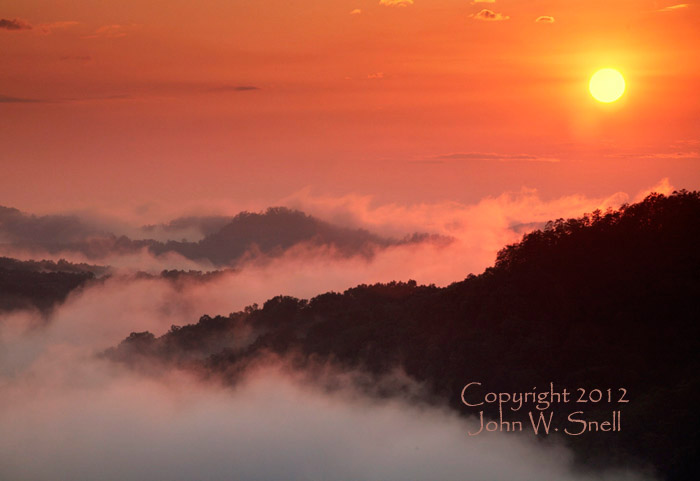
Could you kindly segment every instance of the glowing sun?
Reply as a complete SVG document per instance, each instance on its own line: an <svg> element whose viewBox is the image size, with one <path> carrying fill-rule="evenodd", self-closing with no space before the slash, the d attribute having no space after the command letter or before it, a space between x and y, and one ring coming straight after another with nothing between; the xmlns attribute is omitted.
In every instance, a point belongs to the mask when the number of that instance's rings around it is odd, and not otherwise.
<svg viewBox="0 0 700 481"><path fill-rule="evenodd" d="M624 93L626 84L624 78L620 72L611 68L606 68L597 71L591 78L589 84L589 89L592 96L597 100L601 102L608 103L618 100Z"/></svg>

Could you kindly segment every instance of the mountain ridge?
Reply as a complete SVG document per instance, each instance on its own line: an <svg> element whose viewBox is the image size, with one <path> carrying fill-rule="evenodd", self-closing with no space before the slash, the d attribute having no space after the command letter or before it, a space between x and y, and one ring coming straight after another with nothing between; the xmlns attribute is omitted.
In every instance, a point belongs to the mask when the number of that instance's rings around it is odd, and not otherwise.
<svg viewBox="0 0 700 481"><path fill-rule="evenodd" d="M672 480L690 479L699 466L693 453L697 443L698 421L687 418L700 391L699 369L700 259L696 241L700 238L700 193L680 191L668 196L653 193L641 202L572 219L558 219L500 251L493 267L446 287L420 286L415 281L356 286L341 293L329 292L306 301L282 295L228 316L203 316L197 324L178 327L158 338L149 333L135 333L105 354L112 359L136 366L157 362L188 367L235 382L237 375L256 359L269 353L291 359L301 368L322 362L379 376L399 368L461 414L468 415L458 393L469 380L485 380L495 392L515 392L553 382L574 389L627 388L631 401L625 408L626 429L618 433L614 443L606 432L565 439L574 449L580 463L590 466L625 466L643 464L656 466L663 477ZM245 324L258 334L241 344L238 329ZM601 416L613 407L600 405L588 410L591 416ZM213 340L229 338L232 345L222 347ZM499 413L487 407L484 414L493 418ZM555 419L560 422L567 413L562 412Z"/></svg>

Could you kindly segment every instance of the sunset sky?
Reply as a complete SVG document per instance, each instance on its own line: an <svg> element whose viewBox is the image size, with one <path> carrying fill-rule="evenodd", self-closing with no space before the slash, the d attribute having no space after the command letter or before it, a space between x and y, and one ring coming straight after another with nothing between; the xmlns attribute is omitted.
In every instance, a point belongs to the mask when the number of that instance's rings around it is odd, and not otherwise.
<svg viewBox="0 0 700 481"><path fill-rule="evenodd" d="M341 480L685 481L698 471L696 426L698 374L700 190L700 0L0 0L0 481L37 481ZM464 402L467 383L481 383L482 404ZM541 395L559 396L562 388L572 399L540 410Z"/></svg>
<svg viewBox="0 0 700 481"><path fill-rule="evenodd" d="M599 196L621 191L635 193L667 179L676 188L700 189L700 36L700 4L657 1L476 0L202 1L125 0L118 2L30 0L0 4L0 204L35 212L90 208L139 210L155 204L194 206L227 202L241 208L264 208L305 189L320 196L368 195L380 202L471 202L524 188L535 189L545 199L574 194ZM627 90L619 101L602 105L588 94L589 76L602 67L616 67L626 78Z"/></svg>

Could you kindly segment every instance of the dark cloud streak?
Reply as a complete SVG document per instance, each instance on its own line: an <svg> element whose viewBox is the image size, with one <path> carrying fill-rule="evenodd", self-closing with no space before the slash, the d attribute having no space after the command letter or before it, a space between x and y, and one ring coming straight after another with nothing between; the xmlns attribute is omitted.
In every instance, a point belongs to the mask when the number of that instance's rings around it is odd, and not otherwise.
<svg viewBox="0 0 700 481"><path fill-rule="evenodd" d="M515 162L519 161L524 162L558 162L559 159L552 157L547 157L530 154L489 153L475 152L467 152L465 153L453 153L440 155L428 160L447 161L447 160L458 161L487 161L510 162Z"/></svg>
<svg viewBox="0 0 700 481"><path fill-rule="evenodd" d="M32 28L32 26L26 22L18 19L6 19L2 18L4 19L0 19L0 29L13 30L28 30Z"/></svg>
<svg viewBox="0 0 700 481"><path fill-rule="evenodd" d="M250 85L223 85L225 86L214 87L209 89L210 92L238 92L253 91L260 90L260 88L256 86Z"/></svg>
<svg viewBox="0 0 700 481"><path fill-rule="evenodd" d="M4 95L0 95L0 103L40 103L45 101L39 99L27 98L16 97Z"/></svg>

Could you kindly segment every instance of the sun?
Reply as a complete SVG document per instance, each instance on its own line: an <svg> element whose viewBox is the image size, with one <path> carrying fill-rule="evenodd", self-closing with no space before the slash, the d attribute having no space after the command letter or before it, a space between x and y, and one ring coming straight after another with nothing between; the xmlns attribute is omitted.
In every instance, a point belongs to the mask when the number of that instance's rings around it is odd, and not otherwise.
<svg viewBox="0 0 700 481"><path fill-rule="evenodd" d="M597 100L604 103L608 103L616 101L623 95L626 86L624 78L620 72L611 68L604 68L596 72L591 78L589 84L589 89L592 96Z"/></svg>

